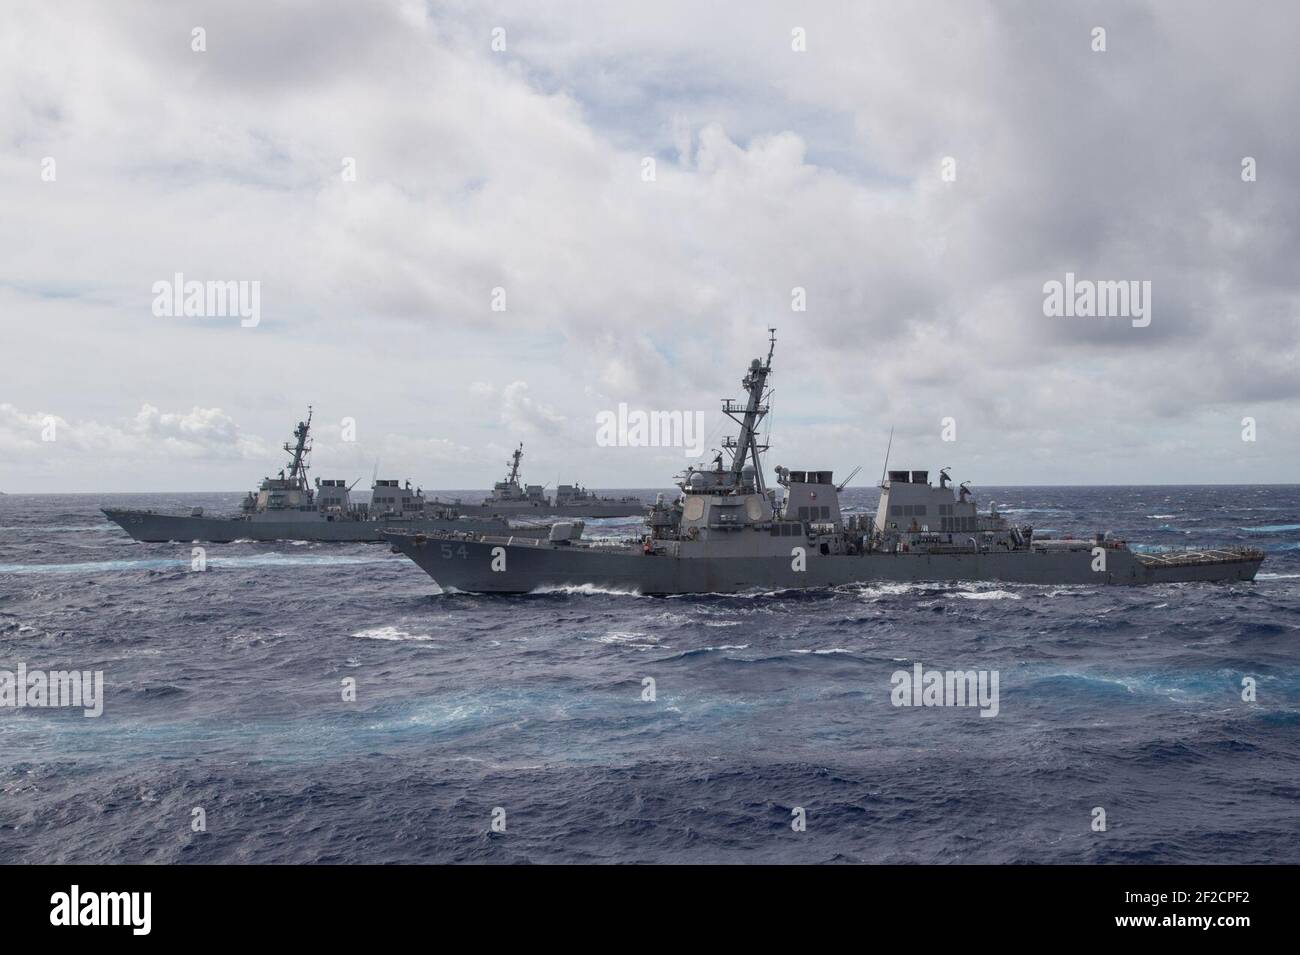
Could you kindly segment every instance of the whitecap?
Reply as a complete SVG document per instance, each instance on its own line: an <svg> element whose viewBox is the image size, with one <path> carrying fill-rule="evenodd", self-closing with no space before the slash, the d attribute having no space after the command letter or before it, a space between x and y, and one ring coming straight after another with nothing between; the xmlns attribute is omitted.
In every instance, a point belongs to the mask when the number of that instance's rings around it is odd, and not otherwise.
<svg viewBox="0 0 1300 955"><path fill-rule="evenodd" d="M658 642L659 638L640 632L610 631L596 638L598 642L609 644L620 644L636 646L649 646Z"/></svg>
<svg viewBox="0 0 1300 955"><path fill-rule="evenodd" d="M965 599L976 600L996 600L1007 599L1018 600L1022 599L1020 595L1004 590L994 590L990 591L958 591L949 595L951 596Z"/></svg>
<svg viewBox="0 0 1300 955"><path fill-rule="evenodd" d="M589 583L577 585L545 585L536 588L529 592L535 595L564 594L573 595L606 595L640 597L640 592L634 589L620 589L603 587Z"/></svg>
<svg viewBox="0 0 1300 955"><path fill-rule="evenodd" d="M427 634L413 634L407 631L391 626L382 626L359 631L351 635L356 638L389 641L429 641L435 639Z"/></svg>
<svg viewBox="0 0 1300 955"><path fill-rule="evenodd" d="M924 589L933 589L936 585L932 583L883 583L873 586L862 586L854 589L855 595L862 597L897 596Z"/></svg>

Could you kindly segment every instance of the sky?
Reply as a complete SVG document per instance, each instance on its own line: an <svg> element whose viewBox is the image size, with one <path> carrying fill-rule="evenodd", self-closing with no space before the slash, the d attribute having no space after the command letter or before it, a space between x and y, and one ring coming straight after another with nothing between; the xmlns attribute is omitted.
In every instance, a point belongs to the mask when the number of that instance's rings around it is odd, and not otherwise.
<svg viewBox="0 0 1300 955"><path fill-rule="evenodd" d="M598 440L597 415L627 408L703 415L707 459L725 432L718 399L741 396L740 378L775 326L768 464L877 479L892 428L891 466L951 470L976 485L1294 482L1300 469L1300 72L1294 65L1300 10L1294 3L823 2L457 3L315 0L134 3L7 1L0 9L0 491L245 490L285 463L280 446L312 405L315 475L368 481L373 471L433 488L489 488L521 441L527 482L663 488L692 459L682 447L638 447ZM1046 288L1067 278L1149 290L1146 314L1049 314ZM181 282L258 284L256 322L204 299L199 315L167 314L157 289Z"/></svg>

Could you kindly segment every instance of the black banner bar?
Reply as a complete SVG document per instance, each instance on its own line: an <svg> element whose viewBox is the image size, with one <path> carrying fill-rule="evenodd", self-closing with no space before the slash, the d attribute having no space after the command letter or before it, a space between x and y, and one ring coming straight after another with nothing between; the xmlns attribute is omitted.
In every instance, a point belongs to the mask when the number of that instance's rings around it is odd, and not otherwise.
<svg viewBox="0 0 1300 955"><path fill-rule="evenodd" d="M704 870L639 871L635 868L556 867L543 873L527 867L245 867L50 866L0 869L8 935L109 935L128 942L195 940L218 942L244 939L336 942L371 939L378 926L386 932L456 926L493 933L509 925L553 925L558 916L579 934L590 929L658 932L664 919L703 918L715 930L762 939L772 921L819 938L830 927L864 939L895 929L946 932L960 926L1006 938L1024 936L1185 938L1195 933L1229 944L1260 928L1283 929L1290 921L1288 906L1300 867L1200 866L1062 867L859 867L851 873L840 867L734 867Z"/></svg>

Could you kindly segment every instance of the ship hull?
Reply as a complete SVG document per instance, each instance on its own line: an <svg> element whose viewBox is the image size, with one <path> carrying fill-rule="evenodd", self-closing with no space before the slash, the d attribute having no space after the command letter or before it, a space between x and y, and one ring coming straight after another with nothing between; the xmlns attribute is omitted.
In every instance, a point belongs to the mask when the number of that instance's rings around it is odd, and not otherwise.
<svg viewBox="0 0 1300 955"><path fill-rule="evenodd" d="M1111 552L1105 573L1092 570L1093 557L1088 551L1062 552L1023 551L956 554L917 554L807 555L806 570L796 572L789 557L679 557L643 554L639 548L609 549L555 546L540 542L474 541L386 534L395 549L413 560L443 589L484 593L525 593L538 590L586 586L656 595L820 588L855 583L890 582L993 582L1056 585L1144 585L1179 582L1252 581L1263 556L1152 566L1126 550Z"/></svg>
<svg viewBox="0 0 1300 955"><path fill-rule="evenodd" d="M529 503L501 504L458 505L464 512L481 512L485 515L497 515L508 517L587 519L628 517L640 516L645 513L647 505L640 502L603 504L544 506Z"/></svg>
<svg viewBox="0 0 1300 955"><path fill-rule="evenodd" d="M104 514L137 541L153 543L168 542L186 542L227 543L239 540L262 541L295 540L330 542L381 542L386 528L418 533L462 532L469 533L512 533L522 537L546 535L546 528L509 529L500 521L476 518L464 520L445 519L331 520L324 518L283 521L156 514L145 511L103 508Z"/></svg>

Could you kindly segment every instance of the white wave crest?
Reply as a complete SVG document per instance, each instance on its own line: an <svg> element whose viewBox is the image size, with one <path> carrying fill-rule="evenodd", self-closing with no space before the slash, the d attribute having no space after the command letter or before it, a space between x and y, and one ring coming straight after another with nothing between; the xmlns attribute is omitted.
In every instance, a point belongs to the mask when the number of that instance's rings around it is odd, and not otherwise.
<svg viewBox="0 0 1300 955"><path fill-rule="evenodd" d="M558 594L579 595L604 595L638 597L643 595L635 589L623 589L604 587L593 584L587 583L578 585L545 585L536 588L529 592L536 595Z"/></svg>
<svg viewBox="0 0 1300 955"><path fill-rule="evenodd" d="M1003 599L1022 600L1021 596L1012 592L1003 590L994 590L990 591L956 591L948 596L972 600L999 600Z"/></svg>
<svg viewBox="0 0 1300 955"><path fill-rule="evenodd" d="M430 634L416 634L391 626L383 626L364 630L352 634L354 638L390 641L430 641L434 639Z"/></svg>

